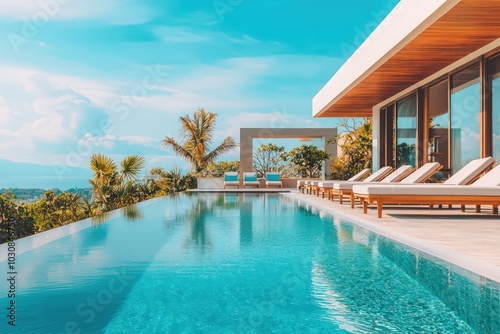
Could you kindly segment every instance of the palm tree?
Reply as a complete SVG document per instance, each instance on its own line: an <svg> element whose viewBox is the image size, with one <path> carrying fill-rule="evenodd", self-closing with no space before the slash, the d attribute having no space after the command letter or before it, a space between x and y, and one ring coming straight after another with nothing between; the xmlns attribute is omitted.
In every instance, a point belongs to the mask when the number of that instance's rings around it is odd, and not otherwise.
<svg viewBox="0 0 500 334"><path fill-rule="evenodd" d="M217 114L205 111L202 107L197 112L195 112L192 118L188 115L179 118L181 125L180 133L184 142L179 144L174 138L166 136L162 143L164 147L173 149L175 153L191 163L191 168L193 172L200 176L204 174L208 165L214 162L221 155L229 152L237 146L232 137L226 137L221 144L210 152L216 122L215 122Z"/></svg>
<svg viewBox="0 0 500 334"><path fill-rule="evenodd" d="M97 200L102 200L102 194L101 189L105 186L109 184L113 177L116 172L116 163L110 158L101 154L93 154L90 159L90 167L94 173L94 177L89 182L93 187L92 201Z"/></svg>

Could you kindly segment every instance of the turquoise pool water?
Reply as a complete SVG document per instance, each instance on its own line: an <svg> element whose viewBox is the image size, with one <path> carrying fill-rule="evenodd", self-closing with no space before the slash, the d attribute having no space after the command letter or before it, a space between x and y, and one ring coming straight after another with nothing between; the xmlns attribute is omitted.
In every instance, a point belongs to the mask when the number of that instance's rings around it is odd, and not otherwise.
<svg viewBox="0 0 500 334"><path fill-rule="evenodd" d="M114 213L97 221L86 221L18 241L17 267L16 330L7 325L7 311L3 311L0 332L27 333L374 333L500 333L498 284L462 271L312 208L298 204L295 200L276 194L218 194L182 195L152 200ZM8 308L9 298L2 292L0 304L2 310ZM7 280L1 279L1 291L8 291ZM0 265L5 274L7 265L4 260Z"/></svg>

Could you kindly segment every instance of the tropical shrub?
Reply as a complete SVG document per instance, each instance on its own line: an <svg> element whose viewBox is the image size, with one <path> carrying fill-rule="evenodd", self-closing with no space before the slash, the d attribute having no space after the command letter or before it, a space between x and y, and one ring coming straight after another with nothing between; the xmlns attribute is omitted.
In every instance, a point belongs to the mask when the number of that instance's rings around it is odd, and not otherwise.
<svg viewBox="0 0 500 334"><path fill-rule="evenodd" d="M35 226L34 219L29 214L24 206L17 203L16 198L12 193L0 194L0 243L4 243L11 240L28 236L34 234L35 230Z"/></svg>
<svg viewBox="0 0 500 334"><path fill-rule="evenodd" d="M88 217L87 212L84 210L82 198L77 194L65 192L56 195L54 191L50 190L43 195L42 199L37 202L27 206L28 211L35 221L36 232L40 232L71 223Z"/></svg>
<svg viewBox="0 0 500 334"><path fill-rule="evenodd" d="M367 118L362 120L354 119L343 119L340 126L344 131L331 141L338 144L341 151L341 156L334 159L331 169L331 173L328 178L342 180L347 179L364 169L372 167L372 120Z"/></svg>
<svg viewBox="0 0 500 334"><path fill-rule="evenodd" d="M274 144L270 143L271 144L263 144L259 146L257 150L253 155L253 170L257 172L260 177L264 176L266 172L280 172L283 177L293 176L293 166L288 162L289 158L289 154L285 150L284 146L278 146Z"/></svg>
<svg viewBox="0 0 500 334"><path fill-rule="evenodd" d="M179 167L175 167L168 171L161 167L157 167L150 170L150 175L159 175L159 180L155 181L147 182L150 183L157 184L159 188L159 194L164 195L170 194L183 191L189 189L196 188L196 184L197 180L195 176L189 173L182 175L182 171Z"/></svg>
<svg viewBox="0 0 500 334"><path fill-rule="evenodd" d="M101 154L93 154L90 160L90 166L94 173L94 178L88 182L93 186L92 206L93 204L95 214L99 214L108 211L130 205L154 196L148 188L144 188L138 181L139 175L145 164L145 158L141 156L129 156L124 158L120 163L120 170L112 159Z"/></svg>
<svg viewBox="0 0 500 334"><path fill-rule="evenodd" d="M309 177L314 178L321 177L322 168L322 164L325 160L329 159L330 155L323 150L314 145L305 145L292 149L288 154L291 162L293 163L300 177Z"/></svg>
<svg viewBox="0 0 500 334"><path fill-rule="evenodd" d="M240 163L237 159L232 161L221 161L215 162L209 165L207 169L207 173L209 176L216 177L221 177L223 176L225 172L238 172L240 168Z"/></svg>

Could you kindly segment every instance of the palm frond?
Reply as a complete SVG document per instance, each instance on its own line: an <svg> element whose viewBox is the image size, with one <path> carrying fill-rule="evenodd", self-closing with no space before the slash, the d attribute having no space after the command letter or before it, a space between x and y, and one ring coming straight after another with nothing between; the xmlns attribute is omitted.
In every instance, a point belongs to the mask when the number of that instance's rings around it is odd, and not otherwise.
<svg viewBox="0 0 500 334"><path fill-rule="evenodd" d="M94 183L101 185L106 183L109 179L116 169L116 164L112 159L101 154L93 154L90 159L90 167L94 173L94 177L93 179Z"/></svg>
<svg viewBox="0 0 500 334"><path fill-rule="evenodd" d="M123 159L120 164L121 168L120 174L122 178L126 181L136 180L138 177L140 172L145 166L146 161L144 156L133 155L135 156L129 156Z"/></svg>
<svg viewBox="0 0 500 334"><path fill-rule="evenodd" d="M171 148L175 153L189 162L192 163L195 161L193 156L191 152L187 150L183 146L178 143L174 139L170 137L166 137L162 142L162 145L167 148Z"/></svg>
<svg viewBox="0 0 500 334"><path fill-rule="evenodd" d="M203 158L203 162L206 164L214 162L218 157L231 151L239 145L234 141L235 140L231 137L226 137L223 142L212 151Z"/></svg>

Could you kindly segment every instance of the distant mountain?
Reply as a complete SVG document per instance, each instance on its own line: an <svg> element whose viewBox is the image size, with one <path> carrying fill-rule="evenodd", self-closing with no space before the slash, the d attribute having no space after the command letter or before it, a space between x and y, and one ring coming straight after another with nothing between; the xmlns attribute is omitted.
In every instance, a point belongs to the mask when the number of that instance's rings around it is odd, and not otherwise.
<svg viewBox="0 0 500 334"><path fill-rule="evenodd" d="M27 176L28 177L81 177L90 178L92 174L90 169L78 168L70 167L56 164L51 166L28 163L23 163L0 159L0 178L12 176L19 177Z"/></svg>

